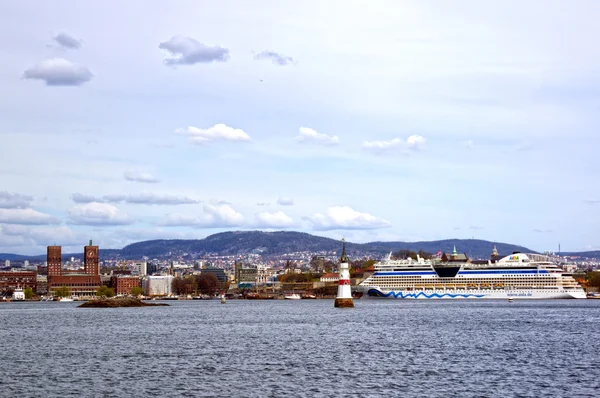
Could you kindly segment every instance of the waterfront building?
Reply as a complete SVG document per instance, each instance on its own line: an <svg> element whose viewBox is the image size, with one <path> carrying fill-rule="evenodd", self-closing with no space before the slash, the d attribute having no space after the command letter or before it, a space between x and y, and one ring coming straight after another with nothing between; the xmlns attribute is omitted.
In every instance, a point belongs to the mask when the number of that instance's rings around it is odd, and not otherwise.
<svg viewBox="0 0 600 398"><path fill-rule="evenodd" d="M84 268L83 273L79 272L65 272L62 267L61 246L47 246L47 253L48 275L48 291L52 292L64 286L68 288L72 296L88 297L95 296L97 289L102 285L99 273L99 247L92 245L91 239L88 245L84 247Z"/></svg>
<svg viewBox="0 0 600 398"><path fill-rule="evenodd" d="M171 275L157 275L153 276L146 276L142 281L142 289L144 290L144 294L150 296L167 296L172 294L172 284L174 277Z"/></svg>
<svg viewBox="0 0 600 398"><path fill-rule="evenodd" d="M24 289L30 287L35 293L37 290L37 276L35 271L0 271L0 293L3 293L9 290L20 289Z"/></svg>
<svg viewBox="0 0 600 398"><path fill-rule="evenodd" d="M116 275L112 277L112 285L116 295L127 295L131 294L131 289L134 287L140 287L140 279L138 276L128 275Z"/></svg>
<svg viewBox="0 0 600 398"><path fill-rule="evenodd" d="M48 279L47 275L43 275L37 274L36 281L37 285L36 292L39 295L43 295L47 294L48 290Z"/></svg>
<svg viewBox="0 0 600 398"><path fill-rule="evenodd" d="M235 281L239 288L246 287L251 287L256 284L257 277L258 273L258 269L255 267L244 267L241 261L235 262Z"/></svg>
<svg viewBox="0 0 600 398"><path fill-rule="evenodd" d="M346 308L354 307L351 291L349 267L349 259L346 253L345 246L345 242L342 238L343 243L343 247L342 252L340 259L339 271L338 292L334 304L335 307L339 307Z"/></svg>
<svg viewBox="0 0 600 398"><path fill-rule="evenodd" d="M6 260L5 263L5 267L8 268L10 267L10 260Z"/></svg>

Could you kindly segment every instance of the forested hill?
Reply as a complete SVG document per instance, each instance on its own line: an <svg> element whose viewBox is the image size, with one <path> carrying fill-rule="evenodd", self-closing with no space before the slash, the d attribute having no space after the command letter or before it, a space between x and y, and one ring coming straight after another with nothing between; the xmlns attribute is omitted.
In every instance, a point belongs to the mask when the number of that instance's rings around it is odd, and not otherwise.
<svg viewBox="0 0 600 398"><path fill-rule="evenodd" d="M180 256L186 254L196 257L207 255L237 255L254 253L266 256L273 256L296 252L339 252L341 248L341 241L300 232L286 231L273 232L251 231L235 231L215 234L200 240L154 240L138 242L127 246L120 250L101 250L101 257L108 258L140 259L144 256L151 258L164 258ZM348 254L381 256L388 252L404 249L415 251L422 250L432 253L439 251L451 252L455 244L458 251L464 253L471 258L488 258L493 248L494 242L471 239L449 239L437 241L411 242L373 242L361 244L346 242ZM496 243L497 248L501 255L507 255L515 251L528 252L533 252L525 247L504 243ZM43 258L43 256L16 256L8 259L31 259ZM80 257L81 253L63 255ZM7 259L0 254L0 260Z"/></svg>
<svg viewBox="0 0 600 398"><path fill-rule="evenodd" d="M152 258L174 256L186 254L203 255L213 254L218 255L260 254L266 256L273 256L296 252L339 252L341 248L341 241L306 233L287 231L272 232L252 231L235 231L215 234L201 240L156 240L139 242L126 246L121 250L120 255L125 258L138 258L145 256ZM458 251L466 253L470 258L488 258L493 248L494 243L482 240L472 240L449 239L440 241L418 242L374 242L359 244L346 242L348 253L382 255L391 251L406 249L415 251L422 250L433 253L439 250L451 252L455 244ZM510 254L515 251L532 252L527 248L511 244L497 243L497 248L501 254Z"/></svg>

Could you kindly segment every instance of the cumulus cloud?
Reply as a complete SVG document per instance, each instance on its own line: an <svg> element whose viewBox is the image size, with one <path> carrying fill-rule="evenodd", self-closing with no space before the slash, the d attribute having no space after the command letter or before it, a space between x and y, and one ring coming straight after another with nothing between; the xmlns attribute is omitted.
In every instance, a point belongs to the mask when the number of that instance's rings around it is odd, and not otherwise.
<svg viewBox="0 0 600 398"><path fill-rule="evenodd" d="M180 128L175 130L175 133L190 136L190 143L201 145L217 140L238 141L243 141L247 142L251 140L250 136L241 129L232 128L224 124L217 124L204 130L193 126L189 126L186 128Z"/></svg>
<svg viewBox="0 0 600 398"><path fill-rule="evenodd" d="M323 133L319 133L313 129L305 127L301 127L299 130L299 135L295 137L296 141L300 143L312 143L324 145L336 145L340 143L339 137L335 135L328 135Z"/></svg>
<svg viewBox="0 0 600 398"><path fill-rule="evenodd" d="M76 39L73 37L65 33L59 33L58 35L53 38L62 48L69 49L77 49L81 47L81 41Z"/></svg>
<svg viewBox="0 0 600 398"><path fill-rule="evenodd" d="M337 206L333 207L329 207L324 215L318 213L310 217L303 217L303 219L311 223L314 230L324 231L338 229L373 229L390 227L391 223L386 220L367 213L361 213L347 206Z"/></svg>
<svg viewBox="0 0 600 398"><path fill-rule="evenodd" d="M77 205L68 210L69 216L69 223L79 225L124 225L131 224L135 221L131 217L114 206L110 204L104 203L93 202L87 204Z"/></svg>
<svg viewBox="0 0 600 398"><path fill-rule="evenodd" d="M255 226L261 228L286 228L294 226L294 220L282 211L275 211L273 212L263 212L255 214Z"/></svg>
<svg viewBox="0 0 600 398"><path fill-rule="evenodd" d="M423 149L426 141L425 138L419 135L411 135L406 140L397 138L387 141L364 141L362 145L363 149L376 153L381 153L402 152L406 153Z"/></svg>
<svg viewBox="0 0 600 398"><path fill-rule="evenodd" d="M33 200L33 196L24 195L16 193L10 193L6 191L0 191L0 208L11 209L17 208L18 209L26 208L30 207L31 203Z"/></svg>
<svg viewBox="0 0 600 398"><path fill-rule="evenodd" d="M224 62L229 59L229 50L219 46L210 46L199 42L193 38L182 36L175 36L168 40L159 44L159 48L168 51L173 56L164 60L165 65L191 65L199 63Z"/></svg>
<svg viewBox="0 0 600 398"><path fill-rule="evenodd" d="M2 209L0 207L0 223L11 224L34 225L56 225L61 223L61 220L56 217L39 212L30 208L22 209L18 208Z"/></svg>
<svg viewBox="0 0 600 398"><path fill-rule="evenodd" d="M290 64L294 64L295 63L293 58L288 56L283 55L283 54L272 51L265 50L255 55L254 58L257 60L270 60L273 64L283 66Z"/></svg>
<svg viewBox="0 0 600 398"><path fill-rule="evenodd" d="M62 58L50 58L40 62L31 68L25 71L23 77L27 79L37 79L45 81L46 85L51 86L78 86L91 80L93 75L87 67L75 64Z"/></svg>
<svg viewBox="0 0 600 398"><path fill-rule="evenodd" d="M75 193L70 196L75 203L90 203L94 202L103 203L119 203L123 202L133 204L158 205L172 205L195 204L200 203L200 201L183 195L167 194L158 194L147 192L143 192L138 194L122 195L124 194L113 194L105 195L101 197L97 197L90 195Z"/></svg>
<svg viewBox="0 0 600 398"><path fill-rule="evenodd" d="M212 205L206 205L202 207L204 214L200 215L174 214L167 215L166 219L158 224L161 226L191 226L205 228L213 228L236 227L242 225L244 222L244 217L229 205L222 205L218 206Z"/></svg>
<svg viewBox="0 0 600 398"><path fill-rule="evenodd" d="M136 170L130 169L125 171L124 176L127 181L131 181L147 183L156 183L160 182L160 180L154 176L148 173L143 173Z"/></svg>
<svg viewBox="0 0 600 398"><path fill-rule="evenodd" d="M290 197L279 197L277 201L277 204L284 206L290 206L294 204L294 199Z"/></svg>

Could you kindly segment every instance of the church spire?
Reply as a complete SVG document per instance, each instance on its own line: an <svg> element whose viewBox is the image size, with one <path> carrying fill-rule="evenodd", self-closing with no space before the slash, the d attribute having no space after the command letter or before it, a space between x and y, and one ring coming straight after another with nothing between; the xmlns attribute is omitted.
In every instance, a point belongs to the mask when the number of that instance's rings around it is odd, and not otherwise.
<svg viewBox="0 0 600 398"><path fill-rule="evenodd" d="M498 249L497 251L496 244L494 244L493 250L491 254L492 258L497 257L499 256Z"/></svg>
<svg viewBox="0 0 600 398"><path fill-rule="evenodd" d="M456 246L454 244L452 255L454 256L458 255L457 254Z"/></svg>
<svg viewBox="0 0 600 398"><path fill-rule="evenodd" d="M345 240L346 239L342 238L343 247L342 249L342 253L340 259L340 263L349 263L349 259L346 253L345 244Z"/></svg>

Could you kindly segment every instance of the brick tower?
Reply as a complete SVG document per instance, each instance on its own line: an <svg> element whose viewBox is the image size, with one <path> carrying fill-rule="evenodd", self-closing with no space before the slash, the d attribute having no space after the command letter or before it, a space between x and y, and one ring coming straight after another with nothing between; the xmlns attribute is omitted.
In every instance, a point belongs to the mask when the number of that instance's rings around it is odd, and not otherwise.
<svg viewBox="0 0 600 398"><path fill-rule="evenodd" d="M47 269L49 277L56 276L61 276L62 274L61 246L47 246Z"/></svg>
<svg viewBox="0 0 600 398"><path fill-rule="evenodd" d="M89 245L84 247L84 273L90 275L99 275L99 246L92 246L92 240L90 240Z"/></svg>

